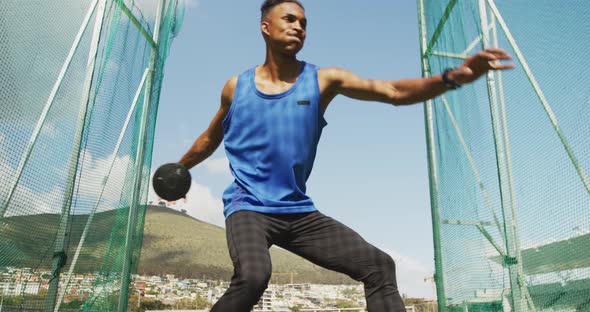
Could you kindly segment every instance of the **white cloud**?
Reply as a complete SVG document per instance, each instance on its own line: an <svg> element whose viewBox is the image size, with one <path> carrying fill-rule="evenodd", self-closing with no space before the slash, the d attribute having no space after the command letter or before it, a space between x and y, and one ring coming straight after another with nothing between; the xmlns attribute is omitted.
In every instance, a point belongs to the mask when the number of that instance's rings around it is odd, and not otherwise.
<svg viewBox="0 0 590 312"><path fill-rule="evenodd" d="M26 207L26 211L11 208L7 210L6 216L24 215L46 213L61 213L65 185L61 184L54 187L49 191L42 192L31 189L21 181L9 207ZM113 161L113 156L97 159L87 150L82 164L83 173L80 178L79 185L76 189L78 202L84 204L78 206L86 208L85 212L78 209L77 213L90 213L89 209L94 205L103 187L103 182ZM224 227L223 205L221 199L214 196L208 187L193 181L186 202L179 201L170 206L176 210L185 209L189 215L205 222ZM101 200L97 212L114 209L122 205L128 204L129 198L121 198L121 191L124 186L126 173L131 159L128 155L116 157ZM8 163L0 159L0 181L2 185L0 189L0 198L6 198L8 194L15 171ZM153 190L150 176L149 184L148 201L157 202L158 199ZM218 163L223 163L223 159L210 163L210 171L218 170ZM57 174L64 174L64 168L46 168Z"/></svg>
<svg viewBox="0 0 590 312"><path fill-rule="evenodd" d="M26 211L8 208L6 216L24 215L46 213L60 213L65 191L63 181L55 185L50 191L42 192L34 190L21 180L15 193L11 200L10 207L27 207ZM78 204L76 213L89 213L98 198L103 187L103 182L113 159L113 155L107 158L95 159L91 153L87 151L81 164L82 174L78 186L75 190ZM121 198L121 190L124 186L125 176L130 159L128 155L115 158L113 167L100 202L96 212L112 210L128 203L129 198ZM15 170L7 163L0 160L0 181L3 186L0 190L0 198L6 199L12 186ZM62 168L55 167L46 169L61 176L68 173ZM81 207L87 208L82 212Z"/></svg>
<svg viewBox="0 0 590 312"><path fill-rule="evenodd" d="M58 135L58 131L55 125L51 123L46 123L43 125L42 132L42 133L46 135L50 138L56 138Z"/></svg>
<svg viewBox="0 0 590 312"><path fill-rule="evenodd" d="M225 220L223 214L223 204L221 199L214 196L210 189L206 186L193 181L192 180L191 188L186 196L186 200L180 200L173 203L169 203L168 207L178 210L185 209L188 215L205 222L216 225L221 227L225 227ZM151 186L148 197L148 202L151 201L156 203L160 200L153 190Z"/></svg>
<svg viewBox="0 0 590 312"><path fill-rule="evenodd" d="M29 204L31 208L30 211L25 211L24 214L36 213L61 213L63 207L62 202L63 202L64 192L63 188L55 187L49 192L45 192L41 194L32 190L28 188L23 188L20 193L20 200L29 200ZM16 214L20 214L22 212L17 211Z"/></svg>
<svg viewBox="0 0 590 312"><path fill-rule="evenodd" d="M436 295L432 284L432 280L424 280L433 276L433 270L428 268L417 260L407 256L402 255L394 250L388 249L382 249L393 258L396 264L396 271L398 288L402 294L407 294L408 297L416 298L435 299Z"/></svg>
<svg viewBox="0 0 590 312"><path fill-rule="evenodd" d="M50 191L41 193L33 190L25 186L19 186L13 194L9 205L4 216L8 217L12 216L33 214L50 213L59 213L62 208L63 194L64 192L62 188L57 186ZM0 204L4 204L13 185L16 172L9 164L0 159L0 181L3 187L0 190L0 197L4 201Z"/></svg>
<svg viewBox="0 0 590 312"><path fill-rule="evenodd" d="M117 207L122 198L120 190L123 188L125 181L125 174L129 165L130 159L129 155L118 156L113 160L114 154L108 157L94 160L91 153L87 152L85 157L84 164L82 168L83 172L80 182L80 186L78 191L79 197L90 199L93 205L97 199L103 187L103 180L106 176L111 165L113 166L111 173L108 178L106 186L97 211L103 211L112 209ZM123 199L123 202L128 201L128 199Z"/></svg>
<svg viewBox="0 0 590 312"><path fill-rule="evenodd" d="M222 157L222 158L211 159L211 158L208 159L203 162L202 166L203 166L209 171L212 173L218 173L226 175L231 175L229 168L229 161L226 157Z"/></svg>

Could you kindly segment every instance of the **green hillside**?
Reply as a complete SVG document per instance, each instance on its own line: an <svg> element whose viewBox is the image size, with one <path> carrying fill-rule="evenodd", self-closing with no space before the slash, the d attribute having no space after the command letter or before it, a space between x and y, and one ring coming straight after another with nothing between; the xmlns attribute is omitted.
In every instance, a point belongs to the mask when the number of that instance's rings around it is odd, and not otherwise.
<svg viewBox="0 0 590 312"><path fill-rule="evenodd" d="M56 236L60 221L59 214L39 214L32 215L8 217L1 220L0 225L0 267L26 267L38 270L50 270ZM78 272L94 272L102 270L103 259L110 249L116 251L120 244L124 243L125 227L128 211L127 209L119 209L96 214L88 231L86 239L76 267ZM65 240L67 247L67 268L74 257L76 248L88 219L88 215L73 215L70 224L70 231ZM110 242L111 238L118 238L119 245ZM113 226L117 226L117 230L113 232L111 230Z"/></svg>
<svg viewBox="0 0 590 312"><path fill-rule="evenodd" d="M161 274L170 273L185 277L220 279L230 280L233 270L227 247L224 229L198 220L175 210L159 206L149 206L146 216L143 246L139 266L139 274ZM299 283L303 282L333 284L344 284L357 283L345 275L323 269L298 256L278 248L272 247L271 252L273 271L283 273L294 272L294 282ZM290 274L275 274L272 281L282 283L289 282Z"/></svg>
<svg viewBox="0 0 590 312"><path fill-rule="evenodd" d="M180 212L161 206L147 206L143 244L139 263L138 274L161 275L168 273L187 278L230 279L233 269L227 248L224 229L198 220ZM40 270L49 270L60 216L53 214L41 214L39 215L19 216L4 218L0 224L2 236L0 240L0 267L28 267ZM102 270L116 259L112 257L120 251L118 244L124 244L125 229L128 209L119 209L95 214L94 218L76 267L76 272L94 272ZM357 283L347 276L323 269L297 256L273 246L271 252L274 273L294 273L294 283L342 284ZM66 271L73 257L88 217L87 215L73 215L71 222L71 231L67 238L68 245ZM289 282L290 274L275 274L272 281L278 283ZM117 226L117 231L112 234L110 228ZM109 261L103 261L105 255L109 255Z"/></svg>

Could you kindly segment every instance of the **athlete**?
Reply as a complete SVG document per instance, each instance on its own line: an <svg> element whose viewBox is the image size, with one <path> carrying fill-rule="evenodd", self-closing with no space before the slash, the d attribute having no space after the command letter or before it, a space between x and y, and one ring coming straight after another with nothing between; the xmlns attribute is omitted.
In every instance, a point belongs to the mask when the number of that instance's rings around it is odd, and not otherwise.
<svg viewBox="0 0 590 312"><path fill-rule="evenodd" d="M272 271L269 246L277 245L325 268L343 273L364 284L367 307L370 312L406 311L396 282L395 263L389 255L367 242L353 230L318 211L311 198L306 195L306 182L312 170L317 147L325 122L323 114L337 94L360 100L381 102L398 106L419 103L475 80L490 70L512 69L513 64L501 64L501 60L511 59L509 55L502 49L488 49L471 56L460 66L430 78L406 79L396 81L366 80L342 68L321 68L297 59L296 55L304 47L307 21L303 5L297 0L267 0L262 4L260 28L266 44L266 58L264 64L254 67L227 81L221 93L221 105L209 125L179 162L190 169L210 156L223 140L234 181L223 194L227 241L234 272L229 288L213 307L212 312L250 312L266 289Z"/></svg>

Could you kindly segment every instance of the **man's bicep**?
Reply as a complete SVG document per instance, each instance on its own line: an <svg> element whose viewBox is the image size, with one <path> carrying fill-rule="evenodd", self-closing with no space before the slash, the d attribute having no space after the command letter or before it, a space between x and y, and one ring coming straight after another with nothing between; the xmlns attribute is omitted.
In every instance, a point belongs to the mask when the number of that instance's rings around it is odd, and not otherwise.
<svg viewBox="0 0 590 312"><path fill-rule="evenodd" d="M224 107L224 106L229 108L233 99L237 83L237 77L234 76L229 79L225 84L222 90L221 97L221 106Z"/></svg>
<svg viewBox="0 0 590 312"><path fill-rule="evenodd" d="M336 94L341 94L348 97L359 100L385 102L390 103L396 94L396 91L390 82L381 80L371 80L363 78L347 70L336 68L332 68L326 71L326 76L328 81L328 85L331 85Z"/></svg>
<svg viewBox="0 0 590 312"><path fill-rule="evenodd" d="M223 138L223 121L230 109L234 94L236 85L237 79L236 77L232 77L225 84L221 93L221 102L218 109L209 126L208 130L210 139L220 143Z"/></svg>

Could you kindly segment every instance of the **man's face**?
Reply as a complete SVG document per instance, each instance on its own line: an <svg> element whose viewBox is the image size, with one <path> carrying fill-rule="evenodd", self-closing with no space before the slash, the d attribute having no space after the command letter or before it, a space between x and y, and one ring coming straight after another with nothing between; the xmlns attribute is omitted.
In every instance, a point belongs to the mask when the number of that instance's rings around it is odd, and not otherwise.
<svg viewBox="0 0 590 312"><path fill-rule="evenodd" d="M304 10L295 3L287 2L274 6L268 13L261 23L261 28L270 45L281 50L287 54L294 55L298 53L303 47L306 36L306 31L307 21Z"/></svg>

